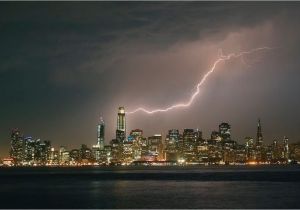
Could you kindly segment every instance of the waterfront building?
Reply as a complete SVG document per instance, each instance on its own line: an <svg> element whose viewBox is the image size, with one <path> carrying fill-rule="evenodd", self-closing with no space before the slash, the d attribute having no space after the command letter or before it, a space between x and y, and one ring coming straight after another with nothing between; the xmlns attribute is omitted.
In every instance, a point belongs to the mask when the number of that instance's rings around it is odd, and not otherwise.
<svg viewBox="0 0 300 210"><path fill-rule="evenodd" d="M115 139L113 139L110 141L111 151L111 157L110 162L113 164L119 164L121 158L122 150L122 144L119 140Z"/></svg>
<svg viewBox="0 0 300 210"><path fill-rule="evenodd" d="M246 149L244 145L236 145L234 152L235 153L234 162L236 164L245 164L247 161Z"/></svg>
<svg viewBox="0 0 300 210"><path fill-rule="evenodd" d="M63 153L62 151L61 164L64 165L69 165L70 163L70 152L68 151L64 151Z"/></svg>
<svg viewBox="0 0 300 210"><path fill-rule="evenodd" d="M64 146L60 146L59 153L59 162L62 163L62 160L63 154L66 150L66 147Z"/></svg>
<svg viewBox="0 0 300 210"><path fill-rule="evenodd" d="M103 150L101 150L99 145L97 144L98 145L93 145L92 148L92 155L95 161L98 162L99 162L101 154L101 151Z"/></svg>
<svg viewBox="0 0 300 210"><path fill-rule="evenodd" d="M71 163L73 165L78 164L80 161L80 151L78 149L74 149L72 150L71 150L69 154Z"/></svg>
<svg viewBox="0 0 300 210"><path fill-rule="evenodd" d="M197 151L197 146L199 145L198 136L199 134L194 131L194 129L184 129L183 134L184 149L183 154L183 158L188 162L193 162L197 161L197 155L196 157Z"/></svg>
<svg viewBox="0 0 300 210"><path fill-rule="evenodd" d="M142 156L142 150L144 142L143 141L143 131L140 129L135 129L130 132L130 136L131 136L133 140L132 141L132 145L133 159L136 160L140 160Z"/></svg>
<svg viewBox="0 0 300 210"><path fill-rule="evenodd" d="M39 165L46 165L50 158L51 145L51 142L46 140L47 141L42 141L39 139L37 139L35 143L35 156L34 154L35 163Z"/></svg>
<svg viewBox="0 0 300 210"><path fill-rule="evenodd" d="M178 157L177 158L180 148L179 144L180 134L178 129L171 129L170 131L169 129L167 136L166 134L165 144L164 155L164 159L168 161L177 161Z"/></svg>
<svg viewBox="0 0 300 210"><path fill-rule="evenodd" d="M194 129L184 129L183 134L183 139L185 150L191 151L192 150L193 150L196 145L197 141L197 135L195 135Z"/></svg>
<svg viewBox="0 0 300 210"><path fill-rule="evenodd" d="M23 137L18 129L16 128L11 131L11 139L10 137L11 142L10 153L10 157L14 160L14 164L17 165L21 165L21 163L23 159L24 155L23 150L24 152L24 144Z"/></svg>
<svg viewBox="0 0 300 210"><path fill-rule="evenodd" d="M124 164L128 165L129 164L134 160L133 153L133 141L126 141L122 143L122 155L121 160Z"/></svg>
<svg viewBox="0 0 300 210"><path fill-rule="evenodd" d="M104 150L101 150L100 154L100 158L99 163L101 165L109 165L111 161L112 157L112 147L109 145L105 145L104 148Z"/></svg>
<svg viewBox="0 0 300 210"><path fill-rule="evenodd" d="M248 162L252 162L256 160L256 149L254 145L254 141L252 137L245 137L245 146L246 158Z"/></svg>
<svg viewBox="0 0 300 210"><path fill-rule="evenodd" d="M171 145L175 145L174 148L176 148L179 141L180 135L179 130L177 129L173 129L169 130L167 135L166 138L166 145L170 144Z"/></svg>
<svg viewBox="0 0 300 210"><path fill-rule="evenodd" d="M14 166L15 165L14 160L13 158L3 158L2 160L2 164L5 166Z"/></svg>
<svg viewBox="0 0 300 210"><path fill-rule="evenodd" d="M272 163L273 159L273 154L272 145L268 145L267 147L266 145L266 162L268 163Z"/></svg>
<svg viewBox="0 0 300 210"><path fill-rule="evenodd" d="M163 151L162 136L161 134L155 134L155 135L148 137L148 147L149 157L151 157L155 160L161 160L163 159L163 155L162 153Z"/></svg>
<svg viewBox="0 0 300 210"><path fill-rule="evenodd" d="M34 163L34 158L35 154L36 144L35 140L30 136L24 138L24 152L23 161L22 161L24 165L33 165Z"/></svg>
<svg viewBox="0 0 300 210"><path fill-rule="evenodd" d="M80 149L79 151L81 163L85 164L89 163L92 159L92 153L91 149L90 149L86 146L88 145L82 144Z"/></svg>
<svg viewBox="0 0 300 210"><path fill-rule="evenodd" d="M51 147L50 154L50 159L49 164L52 165L58 165L59 163L59 151L55 150L55 148L53 147Z"/></svg>
<svg viewBox="0 0 300 210"><path fill-rule="evenodd" d="M290 155L290 157L294 162L299 163L300 163L300 143L298 142L299 143L294 143L289 145Z"/></svg>

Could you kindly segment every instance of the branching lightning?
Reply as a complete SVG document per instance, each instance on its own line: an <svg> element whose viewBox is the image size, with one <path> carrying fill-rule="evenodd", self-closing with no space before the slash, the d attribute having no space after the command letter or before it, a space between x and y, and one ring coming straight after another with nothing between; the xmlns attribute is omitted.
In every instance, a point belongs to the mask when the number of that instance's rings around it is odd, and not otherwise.
<svg viewBox="0 0 300 210"><path fill-rule="evenodd" d="M207 79L215 70L217 66L220 62L229 60L235 58L243 57L245 55L254 53L260 51L273 49L274 48L266 47L259 47L261 48L256 48L248 51L244 51L239 53L232 53L224 56L221 50L219 51L220 53L219 58L215 61L210 69L203 77L197 85L196 87L196 91L193 93L188 101L184 103L178 103L163 109L160 109L148 110L142 107L140 107L134 110L135 111L125 112L128 114L133 114L140 111L149 114L153 114L159 112L165 112L169 111L173 109L180 108L189 107L193 102L196 97L199 93L200 91L200 87L204 84Z"/></svg>

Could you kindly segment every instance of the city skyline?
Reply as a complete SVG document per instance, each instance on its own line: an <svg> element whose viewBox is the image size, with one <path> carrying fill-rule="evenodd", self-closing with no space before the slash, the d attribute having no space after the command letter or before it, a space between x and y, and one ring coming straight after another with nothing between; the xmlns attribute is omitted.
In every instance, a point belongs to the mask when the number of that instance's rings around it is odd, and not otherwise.
<svg viewBox="0 0 300 210"><path fill-rule="evenodd" d="M154 134L150 136L145 136L143 130L137 128L126 133L126 111L124 107L119 107L117 113L116 122L117 122L115 138L105 145L105 123L102 116L96 128L97 134L96 144L90 145L83 143L78 147L74 148L67 145L60 145L59 149L52 145L51 141L43 140L29 136L24 136L18 128L11 130L9 157L3 159L4 166L71 166L94 165L106 166L117 165L143 165L147 164L166 165L229 165L284 164L299 163L299 142L290 145L288 137L284 136L282 141L278 138L274 139L270 145L264 142L262 123L259 117L257 121L257 130L256 137L245 136L244 141L240 142L232 137L232 126L226 122L219 123L218 129L213 130L209 138L204 138L202 130L191 128L186 128L182 131L176 128L168 130L166 136L159 134Z"/></svg>
<svg viewBox="0 0 300 210"><path fill-rule="evenodd" d="M219 127L212 130L209 137L207 138L203 136L203 131L198 128L182 128L184 129L173 128L165 131L166 135L165 136L160 133L156 133L149 136L143 136L144 131L138 128L133 130L129 132L126 131L126 112L124 107L119 107L117 112L116 125L117 123L115 136L112 140L111 138L106 144L105 139L105 122L101 116L97 125L97 137L96 144L88 145L84 142L81 143L80 146L84 145L88 148L91 148L92 150L101 151L107 150L107 146L111 147L115 144L120 144L128 142L133 142L138 140L137 137L148 139L152 136L160 136L160 141L165 150L168 146L168 140L173 134L173 138L177 139L177 145L179 138L178 140L181 130L184 134L187 130L193 133L196 132L198 137L203 141L207 142L212 141L220 142L233 141L238 145L244 146L248 147L249 140L251 140L253 145L258 149L267 147L268 143L265 143L263 135L261 123L261 119L259 117L257 123L257 131L256 136L244 136L243 140L238 140L232 137L232 129L231 125L226 122L220 122ZM28 136L24 135L22 130L15 128L11 130L11 142L10 157L13 157L11 153L13 147L17 157L19 156L23 158L24 148L26 152L26 145L30 145L35 141L41 142L44 140L38 137ZM71 145L60 145L59 144L59 148L64 148L64 151L69 151L78 148ZM44 141L49 147L49 152L53 150L58 147L57 145L52 145L50 140L45 140ZM277 137L272 140L272 143L280 141L281 137ZM29 149L33 154L35 149ZM282 139L289 139L286 135ZM14 137L16 132L17 139ZM182 139L183 143L186 140ZM299 144L300 142L295 142Z"/></svg>
<svg viewBox="0 0 300 210"><path fill-rule="evenodd" d="M238 2L218 3L199 2L155 3L148 2L132 3L78 2L70 4L51 2L44 3L30 2L16 4L3 2L0 9L0 17L2 24L0 43L2 47L0 54L1 93L0 130L0 158L8 155L11 129L17 127L27 135L51 141L56 148L64 144L75 148L83 143L90 146L96 144L96 127L101 115L105 122L105 145L116 136L116 110L121 106L130 111L140 107L155 109L182 101L187 101L195 90L195 86L201 79L219 56L242 52L264 46L274 47L274 50L247 55L241 58L223 62L219 64L216 71L201 88L199 94L189 109L179 109L153 115L142 113L127 116L127 132L140 127L147 137L159 132L165 138L169 129L199 128L203 133L204 138L210 137L211 132L222 122L228 122L233 128L231 136L241 144L247 135L255 138L257 129L254 122L260 117L263 122L264 141L269 144L276 138L288 136L290 144L299 141L298 133L300 100L297 96L299 91L299 50L297 44L299 40L299 4L295 3Z"/></svg>

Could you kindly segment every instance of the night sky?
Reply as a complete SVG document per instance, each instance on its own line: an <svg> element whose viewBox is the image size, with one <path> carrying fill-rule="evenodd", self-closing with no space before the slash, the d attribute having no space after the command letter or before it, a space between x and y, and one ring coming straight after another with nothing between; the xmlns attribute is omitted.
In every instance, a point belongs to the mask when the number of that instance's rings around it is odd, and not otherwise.
<svg viewBox="0 0 300 210"><path fill-rule="evenodd" d="M216 130L222 121L232 124L232 138L243 144L245 135L255 137L258 116L261 118L264 138L266 143L270 143L275 137L281 141L285 134L291 143L300 141L299 132L300 118L300 2L177 2L0 2L0 9L0 157L7 156L10 140L10 129L18 127L24 135L51 141L54 146L66 145L69 149L77 148L83 143L89 146L96 143L96 126L101 115L106 123L106 144L115 136L117 108L123 105L128 112L141 106L147 108L163 108L178 102L187 101L195 89L196 85L218 57L222 49L224 55L264 46L274 47L274 50L263 51L221 63L203 86L200 93L192 105L186 109L178 109L165 113L150 115L141 112L127 117L127 130L138 128L143 129L146 137L161 132L164 136L169 128L198 128L203 131L204 138L208 138L212 130Z"/></svg>

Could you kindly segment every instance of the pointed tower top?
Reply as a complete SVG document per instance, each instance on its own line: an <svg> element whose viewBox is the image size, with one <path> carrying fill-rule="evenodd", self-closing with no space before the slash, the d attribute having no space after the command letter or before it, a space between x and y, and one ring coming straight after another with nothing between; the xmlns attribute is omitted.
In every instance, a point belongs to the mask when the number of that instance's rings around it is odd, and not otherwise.
<svg viewBox="0 0 300 210"><path fill-rule="evenodd" d="M104 121L102 115L100 118L100 123L103 124L104 124Z"/></svg>

